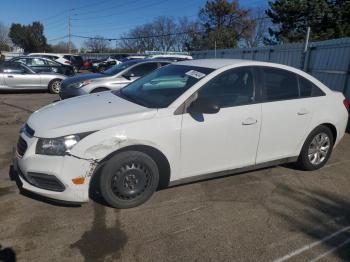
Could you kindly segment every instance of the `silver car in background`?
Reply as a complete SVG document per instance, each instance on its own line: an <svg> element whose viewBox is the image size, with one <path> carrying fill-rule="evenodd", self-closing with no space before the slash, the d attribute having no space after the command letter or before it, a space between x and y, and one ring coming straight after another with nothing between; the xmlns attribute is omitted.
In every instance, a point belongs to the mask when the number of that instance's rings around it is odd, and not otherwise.
<svg viewBox="0 0 350 262"><path fill-rule="evenodd" d="M60 98L63 99L93 93L111 90L118 90L139 78L163 66L170 64L171 61L163 59L135 59L133 60L127 61L120 64L116 65L105 71L100 73L79 75L72 77L70 77L63 81L61 85Z"/></svg>
<svg viewBox="0 0 350 262"><path fill-rule="evenodd" d="M63 80L67 77L66 76L52 72L36 72L24 65L20 63L12 62L0 62L0 90L8 90L6 91L15 90L47 90L51 93L59 93L61 82Z"/></svg>

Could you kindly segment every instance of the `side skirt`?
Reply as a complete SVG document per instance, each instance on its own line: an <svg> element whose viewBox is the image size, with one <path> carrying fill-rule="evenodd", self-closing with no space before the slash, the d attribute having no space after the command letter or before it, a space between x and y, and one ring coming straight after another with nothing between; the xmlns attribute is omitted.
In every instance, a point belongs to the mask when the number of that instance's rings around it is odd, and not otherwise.
<svg viewBox="0 0 350 262"><path fill-rule="evenodd" d="M236 174L255 170L279 165L289 163L295 162L298 160L298 156L294 157L290 157L272 161L266 162L260 164L239 168L235 169L216 172L207 174L194 176L180 179L172 181L169 183L169 187L176 186L182 184L192 183L191 182L204 180L221 177Z"/></svg>

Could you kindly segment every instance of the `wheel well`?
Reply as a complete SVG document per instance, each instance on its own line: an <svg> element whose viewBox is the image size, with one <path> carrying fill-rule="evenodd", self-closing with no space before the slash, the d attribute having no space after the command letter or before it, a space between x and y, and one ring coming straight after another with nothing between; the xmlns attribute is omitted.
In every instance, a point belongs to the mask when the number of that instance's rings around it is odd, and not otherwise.
<svg viewBox="0 0 350 262"><path fill-rule="evenodd" d="M160 177L159 178L159 182L158 189L162 189L168 187L170 180L170 165L168 160L164 154L162 152L155 148L150 146L142 145L132 145L120 149L110 154L102 160L99 164L101 166L113 156L121 152L130 151L138 151L146 154L150 156L156 163L159 170Z"/></svg>
<svg viewBox="0 0 350 262"><path fill-rule="evenodd" d="M335 144L337 137L337 131L336 127L332 124L328 123L326 123L322 124L322 125L330 129L332 133L334 142Z"/></svg>
<svg viewBox="0 0 350 262"><path fill-rule="evenodd" d="M56 79L52 79L49 83L48 85L49 87L52 83L52 82L57 80L62 81L62 79L58 78L54 78Z"/></svg>
<svg viewBox="0 0 350 262"><path fill-rule="evenodd" d="M98 87L94 89L89 93L94 93L102 91L100 92L104 91L107 91L111 89L104 87Z"/></svg>

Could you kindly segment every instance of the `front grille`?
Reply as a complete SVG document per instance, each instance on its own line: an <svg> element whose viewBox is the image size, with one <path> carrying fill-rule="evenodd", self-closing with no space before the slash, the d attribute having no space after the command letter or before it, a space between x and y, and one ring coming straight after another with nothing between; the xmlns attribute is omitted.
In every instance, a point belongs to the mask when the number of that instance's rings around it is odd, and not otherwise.
<svg viewBox="0 0 350 262"><path fill-rule="evenodd" d="M59 192L63 192L65 190L65 186L54 176L45 174L38 173L34 173L30 172L25 176L18 166L18 173L20 177L28 183L39 188L47 190Z"/></svg>
<svg viewBox="0 0 350 262"><path fill-rule="evenodd" d="M23 156L25 153L27 149L27 144L25 140L21 137L19 137L19 139L17 143L17 152L20 157L24 157Z"/></svg>
<svg viewBox="0 0 350 262"><path fill-rule="evenodd" d="M65 186L54 176L50 175L37 173L33 173L29 172L27 175L29 182L33 185L39 188L40 188L53 191L61 192L65 190Z"/></svg>

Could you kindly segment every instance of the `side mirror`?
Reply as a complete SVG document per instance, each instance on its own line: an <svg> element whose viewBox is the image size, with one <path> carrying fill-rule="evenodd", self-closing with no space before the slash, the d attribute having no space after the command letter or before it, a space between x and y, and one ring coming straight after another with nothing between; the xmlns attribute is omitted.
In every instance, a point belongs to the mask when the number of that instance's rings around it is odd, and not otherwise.
<svg viewBox="0 0 350 262"><path fill-rule="evenodd" d="M218 104L208 100L199 98L197 100L193 101L191 105L189 106L187 111L190 113L196 113L213 114L217 113L220 111L220 107Z"/></svg>
<svg viewBox="0 0 350 262"><path fill-rule="evenodd" d="M126 72L128 73L123 74L122 76L128 80L131 80L131 77L134 77L134 74L132 73Z"/></svg>

